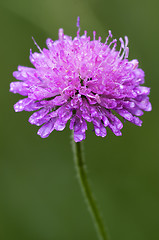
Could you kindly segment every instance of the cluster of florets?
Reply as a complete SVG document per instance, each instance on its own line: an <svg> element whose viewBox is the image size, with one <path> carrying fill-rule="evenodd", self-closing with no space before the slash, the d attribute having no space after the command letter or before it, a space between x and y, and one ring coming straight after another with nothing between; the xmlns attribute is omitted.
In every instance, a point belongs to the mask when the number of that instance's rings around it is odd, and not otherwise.
<svg viewBox="0 0 159 240"><path fill-rule="evenodd" d="M142 122L138 117L142 115L143 111L151 111L151 106L148 95L151 89L140 85L144 83L144 73L142 69L138 68L138 60L128 61L128 38L125 36L125 42L120 38L121 45L120 50L116 50L117 40L115 39L109 43L109 39L112 35L110 30L105 43L101 43L101 38L97 39L94 31L92 41L85 31L81 37L78 28L77 35L73 40L70 36L64 35L63 29L59 29L59 38L56 42L48 38L46 42L48 49L41 50L34 40L40 52L41 53L33 53L30 50L30 60L35 68L30 68L21 66L12 74L16 79L21 81L11 83L10 88L11 92L20 94L27 97L21 100L15 104L14 108L16 112L23 111L35 111L29 119L29 122L38 126L42 125L38 132L42 138L46 138L53 130L62 131L65 127L67 122L70 120L70 129L74 131L74 138L75 142L82 141L85 137L85 132L87 129L87 122L92 122L94 131L97 136L106 137L106 127L109 127L115 135L120 136L123 124L114 113L120 114L123 118L141 127Z"/></svg>

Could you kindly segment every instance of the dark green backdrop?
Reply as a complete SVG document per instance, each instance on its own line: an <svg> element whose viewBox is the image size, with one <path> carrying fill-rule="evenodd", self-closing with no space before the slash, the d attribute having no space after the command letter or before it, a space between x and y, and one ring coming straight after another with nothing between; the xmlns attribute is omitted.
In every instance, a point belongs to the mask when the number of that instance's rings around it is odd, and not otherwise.
<svg viewBox="0 0 159 240"><path fill-rule="evenodd" d="M92 0L0 0L0 80L1 128L0 157L0 239L7 240L97 240L96 235L89 215L79 189L73 164L70 142L70 132L68 128L62 132L53 132L49 138L41 139L36 133L38 128L28 123L29 113L15 113L13 109L14 104L20 97L9 92L9 84L13 80L12 73L18 65L31 66L29 62L29 48L36 49L31 38L33 36L41 47L45 47L45 38L57 39L58 28L63 27L66 34L76 36L76 16L81 16L81 31L87 29L90 35L94 29L104 40L110 28L116 38L127 35L129 39L130 55L129 59L138 58L141 66L146 72L146 86L151 87L151 100L153 108L152 112L143 114L143 124L141 128L125 122L122 137L116 137L109 130L107 137L103 139L94 135L91 130L87 130L87 138L84 143L90 181L111 236L111 240L148 240L159 239L158 223L159 215L159 158L158 154L159 144L159 110L158 97L159 81L158 77L159 51L158 45L159 39L159 1L132 0L134 1L123 0L119 1Z"/></svg>

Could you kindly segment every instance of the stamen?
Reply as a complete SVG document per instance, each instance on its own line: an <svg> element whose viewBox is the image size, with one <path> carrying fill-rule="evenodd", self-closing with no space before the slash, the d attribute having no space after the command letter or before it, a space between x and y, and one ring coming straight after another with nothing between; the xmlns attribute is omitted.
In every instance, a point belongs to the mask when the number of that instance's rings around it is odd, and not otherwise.
<svg viewBox="0 0 159 240"><path fill-rule="evenodd" d="M80 17L78 15L77 20L77 27L80 28Z"/></svg>
<svg viewBox="0 0 159 240"><path fill-rule="evenodd" d="M63 93L71 87L69 86L68 86L62 90L62 94Z"/></svg>
<svg viewBox="0 0 159 240"><path fill-rule="evenodd" d="M124 49L124 42L122 38L119 38L119 40L121 43L121 44L118 56L120 56L122 49Z"/></svg>
<svg viewBox="0 0 159 240"><path fill-rule="evenodd" d="M129 53L129 49L130 48L126 47L125 54L125 58L128 58Z"/></svg>
<svg viewBox="0 0 159 240"><path fill-rule="evenodd" d="M76 25L78 28L77 35L79 38L80 28L80 17L78 15L77 19L77 23Z"/></svg>
<svg viewBox="0 0 159 240"><path fill-rule="evenodd" d="M121 43L121 48L124 48L124 42L122 38L119 38L119 40Z"/></svg>
<svg viewBox="0 0 159 240"><path fill-rule="evenodd" d="M115 39L111 42L110 43L108 46L109 47L113 44L114 44L118 41Z"/></svg>
<svg viewBox="0 0 159 240"><path fill-rule="evenodd" d="M34 43L41 53L43 53L41 49L37 43L36 42L34 38L32 36L32 39Z"/></svg>
<svg viewBox="0 0 159 240"><path fill-rule="evenodd" d="M128 50L129 51L127 46L128 44L128 38L129 37L125 36L125 44L124 46L124 42L122 39L123 49L124 49L122 54L120 58L122 59L124 56L125 54L125 58L126 58L128 54Z"/></svg>
<svg viewBox="0 0 159 240"><path fill-rule="evenodd" d="M117 45L117 40L114 44L114 45L112 49L113 51L115 49Z"/></svg>
<svg viewBox="0 0 159 240"><path fill-rule="evenodd" d="M110 29L108 32L109 34L107 38L106 39L105 43L106 45L110 37L112 38L112 34Z"/></svg>
<svg viewBox="0 0 159 240"><path fill-rule="evenodd" d="M42 54L44 55L44 53L36 42L34 38L32 36L32 41L33 39L34 43ZM51 39L47 39L47 43L49 47L50 44L50 47L52 43L53 45L53 41ZM30 56L34 59L32 51L32 49L30 49ZM45 60L44 61L49 68L49 63L48 65L49 62ZM49 56L49 58L50 58L50 57Z"/></svg>
<svg viewBox="0 0 159 240"><path fill-rule="evenodd" d="M128 44L128 38L129 37L125 36L125 45L127 48Z"/></svg>
<svg viewBox="0 0 159 240"><path fill-rule="evenodd" d="M93 31L93 39L95 42L96 32L96 31Z"/></svg>
<svg viewBox="0 0 159 240"><path fill-rule="evenodd" d="M59 37L59 40L63 40L64 34L64 32L62 28L60 28L58 33Z"/></svg>
<svg viewBox="0 0 159 240"><path fill-rule="evenodd" d="M128 38L129 37L125 36L125 58L128 58L129 52L129 48L127 47L128 45L128 41L129 43Z"/></svg>

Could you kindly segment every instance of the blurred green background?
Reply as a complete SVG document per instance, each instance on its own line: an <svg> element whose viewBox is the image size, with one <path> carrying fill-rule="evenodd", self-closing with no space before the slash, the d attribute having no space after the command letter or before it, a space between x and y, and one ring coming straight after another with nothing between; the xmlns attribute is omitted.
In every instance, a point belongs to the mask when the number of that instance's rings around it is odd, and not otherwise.
<svg viewBox="0 0 159 240"><path fill-rule="evenodd" d="M146 86L151 87L151 99L153 111L142 116L143 124L141 128L125 122L122 137L117 137L108 130L108 136L103 139L92 133L90 127L87 133L87 138L84 143L86 158L91 185L93 189L112 240L146 240L159 239L159 191L158 187L159 183L159 129L158 125L159 115L158 93L159 85L158 73L159 55L158 43L159 39L159 1L136 0L132 1L122 0L107 1L103 0L55 0L0 0L0 52L1 56L0 61L1 77L0 84L1 88L0 101L1 105L0 180L0 239L5 240L68 240L89 240L98 240L79 188L74 167L70 143L70 132L68 128L62 132L54 132L46 139L42 139L36 134L38 127L32 125L27 121L31 113L25 112L15 113L12 106L22 97L9 93L9 83L13 81L12 72L17 69L17 65L31 66L29 59L29 50L37 51L31 38L33 35L40 47L45 47L45 40L50 36L54 41L58 36L58 28L63 27L66 34L76 36L76 17L81 16L81 33L86 29L90 35L94 29L101 36L104 42L110 28L115 38L127 35L129 39L130 54L129 59L138 58L140 63L140 67L144 69L146 74Z"/></svg>

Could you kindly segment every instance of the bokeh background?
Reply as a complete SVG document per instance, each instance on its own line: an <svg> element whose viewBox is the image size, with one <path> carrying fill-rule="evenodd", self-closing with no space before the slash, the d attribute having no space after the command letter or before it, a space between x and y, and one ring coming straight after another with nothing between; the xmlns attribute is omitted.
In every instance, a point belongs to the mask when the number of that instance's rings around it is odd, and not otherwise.
<svg viewBox="0 0 159 240"><path fill-rule="evenodd" d="M76 17L81 16L81 33L86 29L90 35L94 29L104 40L110 28L115 38L127 35L129 39L130 54L129 59L137 58L140 63L140 67L144 69L146 74L146 86L151 87L151 99L153 111L142 116L143 124L141 128L126 122L122 131L123 137L117 137L108 130L108 136L103 139L94 135L90 128L87 132L87 138L84 142L87 165L90 181L112 240L140 240L159 239L159 187L159 129L158 125L159 117L159 104L158 97L159 81L158 77L159 67L159 50L158 46L159 38L159 1L155 0L148 1L142 0L120 0L109 1L103 0L29 0L0 0L0 87L1 91L0 96L1 111L0 170L0 239L5 240L75 240L97 240L93 225L79 188L73 163L70 141L70 132L68 128L62 132L54 132L46 139L41 139L36 133L39 128L28 123L29 112L14 113L13 104L19 100L21 96L9 93L9 83L13 81L12 72L17 69L17 65L31 66L29 59L29 49L37 50L31 38L33 36L41 47L45 47L45 39L51 37L54 41L58 36L58 29L62 27L68 35L76 36Z"/></svg>

